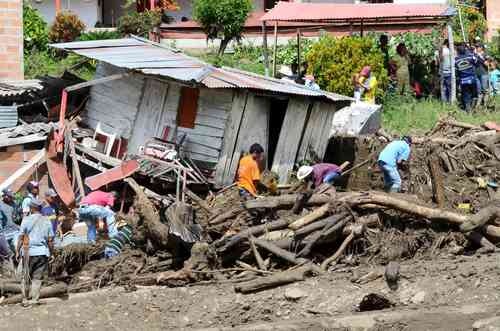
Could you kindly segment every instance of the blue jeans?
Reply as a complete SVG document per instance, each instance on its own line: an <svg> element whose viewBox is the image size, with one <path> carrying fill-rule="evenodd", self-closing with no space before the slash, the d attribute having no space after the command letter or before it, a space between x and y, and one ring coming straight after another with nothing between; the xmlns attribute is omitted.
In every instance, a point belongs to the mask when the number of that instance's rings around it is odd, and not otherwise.
<svg viewBox="0 0 500 331"><path fill-rule="evenodd" d="M401 188L401 179L397 166L393 166L389 165L383 161L378 161L378 164L380 168L383 173L384 179L384 189L388 192L400 192Z"/></svg>
<svg viewBox="0 0 500 331"><path fill-rule="evenodd" d="M120 254L116 251L116 250L105 247L104 254L104 255L106 259L110 259Z"/></svg>
<svg viewBox="0 0 500 331"><path fill-rule="evenodd" d="M441 88L443 89L442 94L442 101L446 102L450 102L451 100L451 75L446 75L448 74L442 76L442 84Z"/></svg>
<svg viewBox="0 0 500 331"><path fill-rule="evenodd" d="M110 238L116 235L117 233L115 218L115 213L108 208L96 205L91 205L87 206L80 206L79 211L78 209L80 220L85 221L88 227L88 233L87 237L89 242L94 243L96 240L96 223L98 219L104 219L106 223L108 231L108 235Z"/></svg>
<svg viewBox="0 0 500 331"><path fill-rule="evenodd" d="M340 178L341 174L340 173L335 171L331 171L326 174L323 179L323 183L332 184L339 178Z"/></svg>

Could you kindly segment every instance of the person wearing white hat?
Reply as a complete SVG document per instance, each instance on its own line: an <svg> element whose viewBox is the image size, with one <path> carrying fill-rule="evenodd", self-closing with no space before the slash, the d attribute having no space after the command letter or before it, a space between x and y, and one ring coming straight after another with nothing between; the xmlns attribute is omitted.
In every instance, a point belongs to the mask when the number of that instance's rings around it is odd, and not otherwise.
<svg viewBox="0 0 500 331"><path fill-rule="evenodd" d="M32 200L36 200L38 199L39 191L39 183L36 181L32 181L28 183L27 188L27 195L24 199L22 203L22 208L23 216L27 216L30 215L30 210L31 210L30 206Z"/></svg>
<svg viewBox="0 0 500 331"><path fill-rule="evenodd" d="M45 199L45 203L41 211L41 214L47 217L51 223L53 228L53 232L56 233L58 225L57 217L58 215L59 208L57 198L58 196L54 189L50 188L44 193Z"/></svg>
<svg viewBox="0 0 500 331"><path fill-rule="evenodd" d="M329 163L320 163L313 166L301 166L298 170L297 174L297 178L301 181L309 181L313 182L315 188L319 187L322 183L333 184L341 176L342 172L341 168L338 165Z"/></svg>

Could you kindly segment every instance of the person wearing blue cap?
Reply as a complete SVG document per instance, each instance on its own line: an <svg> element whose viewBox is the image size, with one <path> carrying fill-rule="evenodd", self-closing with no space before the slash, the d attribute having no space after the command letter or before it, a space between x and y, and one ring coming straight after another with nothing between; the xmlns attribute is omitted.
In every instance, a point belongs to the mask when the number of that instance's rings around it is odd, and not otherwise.
<svg viewBox="0 0 500 331"><path fill-rule="evenodd" d="M408 168L408 162L410 157L412 141L411 137L405 135L401 140L397 140L390 143L383 149L378 158L378 164L384 176L384 187L386 192L400 192L402 183L399 169L404 169Z"/></svg>
<svg viewBox="0 0 500 331"><path fill-rule="evenodd" d="M37 199L31 199L30 204L30 215L23 218L20 230L21 234L19 236L16 249L16 257L18 261L22 256L22 266L23 274L22 281L23 305L38 304L43 276L48 270L49 258L53 250L53 241L54 235L51 224L47 218L41 214L41 210L43 203ZM31 302L27 300L31 296ZM30 293L27 292L30 288Z"/></svg>
<svg viewBox="0 0 500 331"><path fill-rule="evenodd" d="M38 199L39 191L39 183L36 181L32 181L28 183L27 188L27 195L24 199L22 203L22 208L23 216L28 216L30 213L30 204L32 200L37 199Z"/></svg>

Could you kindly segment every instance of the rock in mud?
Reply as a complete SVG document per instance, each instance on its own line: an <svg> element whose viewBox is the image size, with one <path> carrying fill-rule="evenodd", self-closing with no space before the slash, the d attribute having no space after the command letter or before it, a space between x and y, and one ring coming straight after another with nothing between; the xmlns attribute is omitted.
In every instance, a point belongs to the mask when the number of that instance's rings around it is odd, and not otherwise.
<svg viewBox="0 0 500 331"><path fill-rule="evenodd" d="M298 288L288 288L287 290L286 288L284 295L285 299L292 301L296 301L302 298L307 296L308 294L304 291Z"/></svg>

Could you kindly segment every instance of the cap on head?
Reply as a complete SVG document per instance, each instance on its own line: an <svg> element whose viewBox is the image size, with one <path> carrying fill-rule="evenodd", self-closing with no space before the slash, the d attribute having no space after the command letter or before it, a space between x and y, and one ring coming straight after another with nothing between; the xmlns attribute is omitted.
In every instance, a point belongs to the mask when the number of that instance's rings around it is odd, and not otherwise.
<svg viewBox="0 0 500 331"><path fill-rule="evenodd" d="M30 181L27 186L27 190L31 192L34 188L39 188L39 183L36 181Z"/></svg>
<svg viewBox="0 0 500 331"><path fill-rule="evenodd" d="M406 142L407 144L412 145L412 138L409 136L404 136L403 135L402 140Z"/></svg>
<svg viewBox="0 0 500 331"><path fill-rule="evenodd" d="M313 171L313 167L311 166L301 166L298 170L297 174L297 178L300 180L302 180L308 177Z"/></svg>
<svg viewBox="0 0 500 331"><path fill-rule="evenodd" d="M41 201L37 199L32 199L30 203L30 207L38 209L41 209L43 205L42 201Z"/></svg>
<svg viewBox="0 0 500 331"><path fill-rule="evenodd" d="M48 197L57 197L57 194L54 189L49 188L45 193L45 196Z"/></svg>
<svg viewBox="0 0 500 331"><path fill-rule="evenodd" d="M14 193L9 189L7 188L2 190L2 197L7 197L14 198Z"/></svg>

